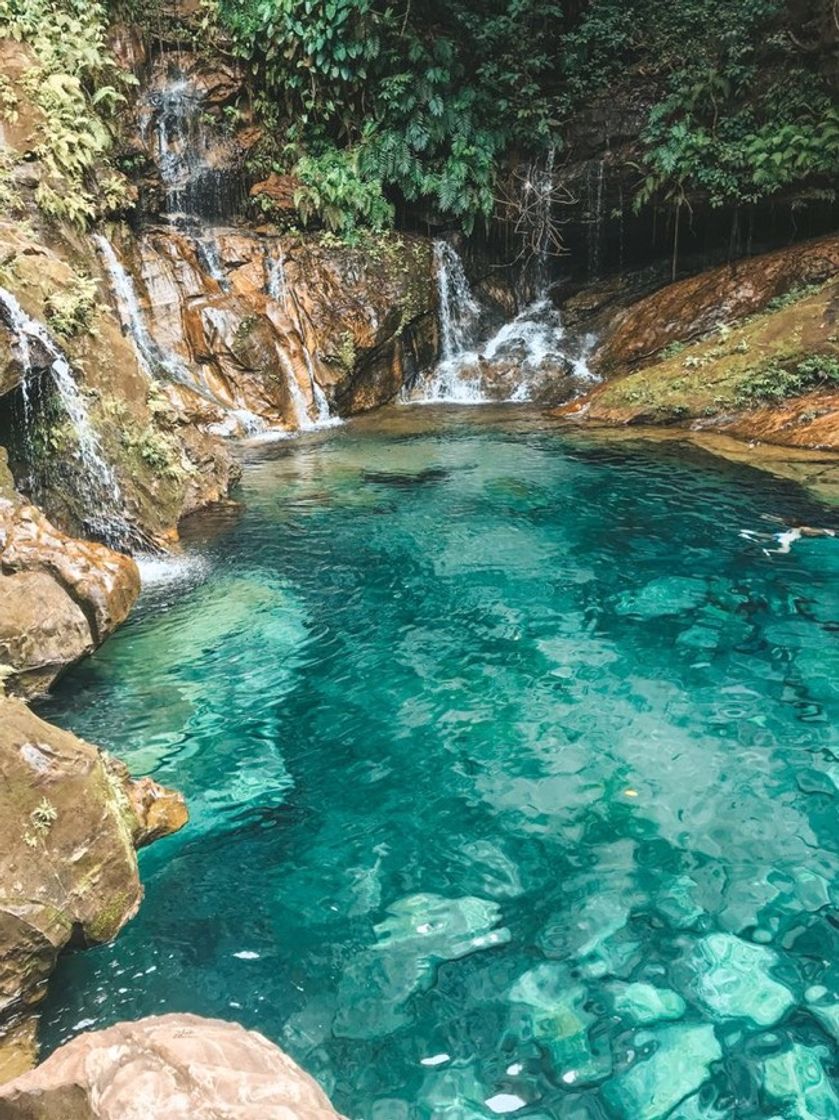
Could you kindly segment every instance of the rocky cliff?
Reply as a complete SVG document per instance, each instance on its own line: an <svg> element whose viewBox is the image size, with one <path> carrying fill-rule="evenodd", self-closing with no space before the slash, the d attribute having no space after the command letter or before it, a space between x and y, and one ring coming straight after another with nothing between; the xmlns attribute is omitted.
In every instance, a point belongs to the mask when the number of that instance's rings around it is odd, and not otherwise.
<svg viewBox="0 0 839 1120"><path fill-rule="evenodd" d="M722 433L742 439L822 452L839 452L839 238L827 237L718 268L667 287L606 318L593 362L608 377L588 395L565 406L559 414L593 423L628 425L661 424ZM754 449L750 458L759 465L763 455Z"/></svg>
<svg viewBox="0 0 839 1120"><path fill-rule="evenodd" d="M67 946L81 947L111 939L136 911L142 896L134 848L183 827L187 815L181 796L146 780L132 781L123 765L90 745L38 719L21 701L0 697L0 819L3 823L4 838L0 861L0 1083L34 1064L37 1007L60 952Z"/></svg>

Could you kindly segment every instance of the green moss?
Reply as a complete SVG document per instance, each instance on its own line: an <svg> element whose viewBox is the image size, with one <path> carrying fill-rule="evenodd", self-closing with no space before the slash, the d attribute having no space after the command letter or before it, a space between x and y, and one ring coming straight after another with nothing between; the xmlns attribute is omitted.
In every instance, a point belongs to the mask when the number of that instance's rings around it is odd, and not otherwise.
<svg viewBox="0 0 839 1120"><path fill-rule="evenodd" d="M824 338L823 323L829 306L839 292L839 279L801 290L770 304L764 311L719 329L711 336L688 345L671 345L653 365L608 384L597 397L594 415L602 409L663 422L716 416L838 384L836 339Z"/></svg>

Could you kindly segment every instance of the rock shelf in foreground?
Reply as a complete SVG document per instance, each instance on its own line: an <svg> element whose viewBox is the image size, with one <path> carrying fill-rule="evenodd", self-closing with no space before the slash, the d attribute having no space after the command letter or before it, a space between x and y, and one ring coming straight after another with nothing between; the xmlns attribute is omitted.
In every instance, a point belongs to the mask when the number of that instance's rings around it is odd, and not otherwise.
<svg viewBox="0 0 839 1120"><path fill-rule="evenodd" d="M56 1051L43 1064L0 1090L0 1120L220 1120L341 1120L316 1082L263 1036L235 1024L184 1014L171 1014L117 1025L104 1031L85 1033Z"/></svg>

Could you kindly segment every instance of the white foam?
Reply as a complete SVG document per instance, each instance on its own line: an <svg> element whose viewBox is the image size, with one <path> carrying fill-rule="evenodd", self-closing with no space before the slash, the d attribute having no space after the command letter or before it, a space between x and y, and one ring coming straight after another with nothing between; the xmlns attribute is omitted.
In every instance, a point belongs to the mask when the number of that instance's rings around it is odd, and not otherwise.
<svg viewBox="0 0 839 1120"><path fill-rule="evenodd" d="M206 576L210 566L206 557L196 554L167 556L141 554L134 557L140 573L141 585L144 589L182 582L197 582Z"/></svg>

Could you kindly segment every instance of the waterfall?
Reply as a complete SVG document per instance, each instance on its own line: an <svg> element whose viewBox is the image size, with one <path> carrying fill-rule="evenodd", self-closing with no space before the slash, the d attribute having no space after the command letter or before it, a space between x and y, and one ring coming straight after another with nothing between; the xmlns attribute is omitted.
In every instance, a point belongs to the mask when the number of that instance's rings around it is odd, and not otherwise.
<svg viewBox="0 0 839 1120"><path fill-rule="evenodd" d="M288 308L288 297L285 273L285 259L281 246L276 257L266 250L265 259L265 290L267 295L287 312Z"/></svg>
<svg viewBox="0 0 839 1120"><path fill-rule="evenodd" d="M553 234L552 225L554 194L554 172L556 149L551 145L546 156L544 169L534 176L537 196L536 203L536 217L538 236L538 247L536 255L536 302L546 299L550 285L549 280L549 258Z"/></svg>
<svg viewBox="0 0 839 1120"><path fill-rule="evenodd" d="M479 376L468 376L477 372L478 359L474 349L480 324L481 308L472 291L461 259L452 245L445 241L439 240L434 243L434 259L437 281L440 340L440 359L435 369L422 386L422 400L428 402L443 402L479 403L483 400Z"/></svg>
<svg viewBox="0 0 839 1120"><path fill-rule="evenodd" d="M42 369L48 369L54 389L72 428L77 448L77 460L85 498L97 506L87 519L90 529L110 544L120 547L125 545L136 535L125 520L123 498L116 476L106 460L99 438L90 420L85 400L77 384L68 359L51 338L43 325L26 314L14 296L4 288L0 287L0 305L4 321L12 336L12 349L24 373L21 388L24 405L24 421L27 426L26 440L31 444L32 409L29 394L29 380ZM33 358L33 343L37 345L47 361Z"/></svg>
<svg viewBox="0 0 839 1120"><path fill-rule="evenodd" d="M562 384L566 396L596 379L588 368L586 359L593 346L593 339L567 340L560 313L547 295L547 269L541 267L542 289L536 299L482 343L478 340L483 310L470 288L462 262L453 247L444 241L435 244L438 292L441 358L436 367L407 395L408 399L425 403L439 402L472 404L504 401L521 402L537 399L550 390L552 384ZM552 180L550 156L544 174ZM547 188L537 183L542 199L547 196Z"/></svg>
<svg viewBox="0 0 839 1120"><path fill-rule="evenodd" d="M230 284L222 266L218 246L214 237L208 234L194 240L197 255L200 262L209 275L219 284L221 291L227 293L230 289Z"/></svg>
<svg viewBox="0 0 839 1120"><path fill-rule="evenodd" d="M469 352L475 340L480 319L481 309L471 290L462 261L453 246L447 242L439 240L434 243L434 255L437 279L441 341L441 355L444 362L456 361Z"/></svg>
<svg viewBox="0 0 839 1120"><path fill-rule="evenodd" d="M208 387L197 381L188 368L176 355L163 350L150 334L141 311L133 280L119 258L113 246L104 235L96 233L92 237L103 259L117 305L120 320L124 330L133 341L140 365L150 377L161 375L172 382L193 391L215 406L230 412L230 406L216 397Z"/></svg>
<svg viewBox="0 0 839 1120"><path fill-rule="evenodd" d="M182 224L196 218L212 220L231 216L237 209L242 193L241 169L236 159L236 151L229 139L206 119L202 92L187 75L174 68L146 93L140 124L141 136L159 171L163 192L162 212L173 221Z"/></svg>
<svg viewBox="0 0 839 1120"><path fill-rule="evenodd" d="M592 187L590 169L587 178L588 203L589 215L588 259L589 279L594 280L600 279L600 272L602 249L602 235L604 200L605 170L605 159L599 161L594 191Z"/></svg>

